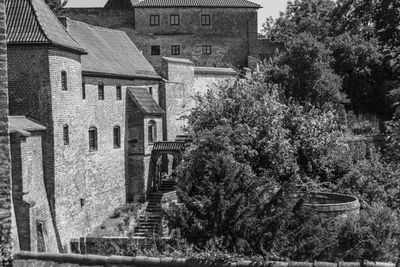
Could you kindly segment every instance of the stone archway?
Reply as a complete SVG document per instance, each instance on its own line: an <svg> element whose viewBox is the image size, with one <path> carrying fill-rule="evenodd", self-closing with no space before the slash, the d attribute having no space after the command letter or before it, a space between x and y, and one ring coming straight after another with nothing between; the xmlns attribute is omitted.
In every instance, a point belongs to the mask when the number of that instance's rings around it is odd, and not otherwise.
<svg viewBox="0 0 400 267"><path fill-rule="evenodd" d="M185 142L176 141L178 142L156 142L153 147L150 161L148 182L147 191L149 195L153 192L157 192L160 186L163 179L172 178L173 173L176 168L182 160L182 156L184 149ZM172 163L171 168L167 167L170 165L169 162L168 155L171 159L172 156Z"/></svg>

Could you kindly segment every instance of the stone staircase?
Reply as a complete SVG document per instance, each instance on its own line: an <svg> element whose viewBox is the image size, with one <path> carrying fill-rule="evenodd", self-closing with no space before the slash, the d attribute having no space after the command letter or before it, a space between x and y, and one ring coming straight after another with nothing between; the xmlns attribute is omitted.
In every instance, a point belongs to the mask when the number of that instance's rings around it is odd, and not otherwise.
<svg viewBox="0 0 400 267"><path fill-rule="evenodd" d="M175 190L176 181L171 179L167 179L162 181L158 192L152 192L148 198L148 204L144 215L139 218L138 222L133 235L135 237L139 237L158 236L162 236L163 229L162 228L162 217L161 202L163 194L171 192Z"/></svg>

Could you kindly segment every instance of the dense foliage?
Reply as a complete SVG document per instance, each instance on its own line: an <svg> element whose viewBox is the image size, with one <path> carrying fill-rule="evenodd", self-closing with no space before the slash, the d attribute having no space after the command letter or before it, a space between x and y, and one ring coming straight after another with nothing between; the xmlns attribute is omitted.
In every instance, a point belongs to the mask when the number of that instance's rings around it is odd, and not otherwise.
<svg viewBox="0 0 400 267"><path fill-rule="evenodd" d="M63 9L66 5L68 2L68 0L45 0L46 3L50 8L53 12L54 14L58 16L63 15Z"/></svg>
<svg viewBox="0 0 400 267"><path fill-rule="evenodd" d="M177 172L182 205L169 212L170 226L179 228L183 237L199 249L206 249L217 241L219 250L249 255L259 255L297 260L396 260L399 254L398 223L397 215L400 193L400 169L398 163L387 162L367 143L354 139L346 140L343 134L345 130L333 105L326 105L319 108L309 104L290 101L278 87L272 86L267 73L258 73L250 79L240 80L235 85L226 85L197 98L198 104L188 118L194 140ZM350 219L345 223L311 214L301 205L313 190L325 190L350 194L359 197L364 210L360 220Z"/></svg>

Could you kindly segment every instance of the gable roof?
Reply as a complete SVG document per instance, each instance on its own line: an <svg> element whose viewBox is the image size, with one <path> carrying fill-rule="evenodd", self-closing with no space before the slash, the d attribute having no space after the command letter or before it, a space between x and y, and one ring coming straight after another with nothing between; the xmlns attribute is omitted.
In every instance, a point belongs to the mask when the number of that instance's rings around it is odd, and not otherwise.
<svg viewBox="0 0 400 267"><path fill-rule="evenodd" d="M32 120L28 119L24 116L9 116L9 132L12 133L18 132L24 136L28 136L31 134L28 132L38 131L42 131L46 130L46 127Z"/></svg>
<svg viewBox="0 0 400 267"><path fill-rule="evenodd" d="M131 95L132 99L144 115L161 115L165 113L163 109L159 106L152 96L148 91L147 87L139 86L135 86L137 87L129 87L127 92Z"/></svg>
<svg viewBox="0 0 400 267"><path fill-rule="evenodd" d="M71 36L43 0L6 0L6 12L7 16L6 20L7 26L7 44L50 44L72 50L81 54L87 53Z"/></svg>
<svg viewBox="0 0 400 267"><path fill-rule="evenodd" d="M91 25L81 22L67 19L68 31L80 44L84 48L88 51L88 55L82 56L82 71L87 74L100 74L112 76L125 77L143 78L160 79L152 66L132 42L125 32L116 30L99 27Z"/></svg>
<svg viewBox="0 0 400 267"><path fill-rule="evenodd" d="M132 5L135 7L222 7L243 8L261 8L261 6L255 3L245 0L144 0Z"/></svg>

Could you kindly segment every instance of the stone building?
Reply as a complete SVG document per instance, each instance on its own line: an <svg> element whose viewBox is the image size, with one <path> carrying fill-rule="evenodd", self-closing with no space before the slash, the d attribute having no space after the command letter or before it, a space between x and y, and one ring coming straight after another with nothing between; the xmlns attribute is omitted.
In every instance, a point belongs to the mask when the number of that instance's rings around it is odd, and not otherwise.
<svg viewBox="0 0 400 267"><path fill-rule="evenodd" d="M65 250L70 238L85 236L115 209L125 203L130 194L129 190L130 178L126 173L127 163L125 155L127 139L125 137L127 131L126 120L127 86L145 86L152 90L154 97L158 102L158 86L160 78L125 33L118 31L91 26L80 22L64 20L66 27L62 25L42 0L8 0L7 5L7 35L9 66L10 114L29 117L46 127L43 137L43 168L44 182L60 251Z"/></svg>
<svg viewBox="0 0 400 267"><path fill-rule="evenodd" d="M17 233L13 238L15 250L20 250L42 252L58 252L58 247L56 235L44 184L43 170L42 136L47 128L39 124L22 116L9 116L9 127L11 147L12 169L12 192L15 215L15 220Z"/></svg>
<svg viewBox="0 0 400 267"><path fill-rule="evenodd" d="M170 0L145 0L141 1L129 0L109 0L104 7L88 8L70 8L66 10L69 17L95 25L124 30L134 42L153 66L159 71L162 64L162 57L172 57L189 59L197 66L212 66L216 67L225 66L245 67L252 65L248 58L264 59L272 54L280 45L269 40L258 38L257 25L258 10L261 6L246 0L201 0L197 1L187 0L180 1Z"/></svg>

